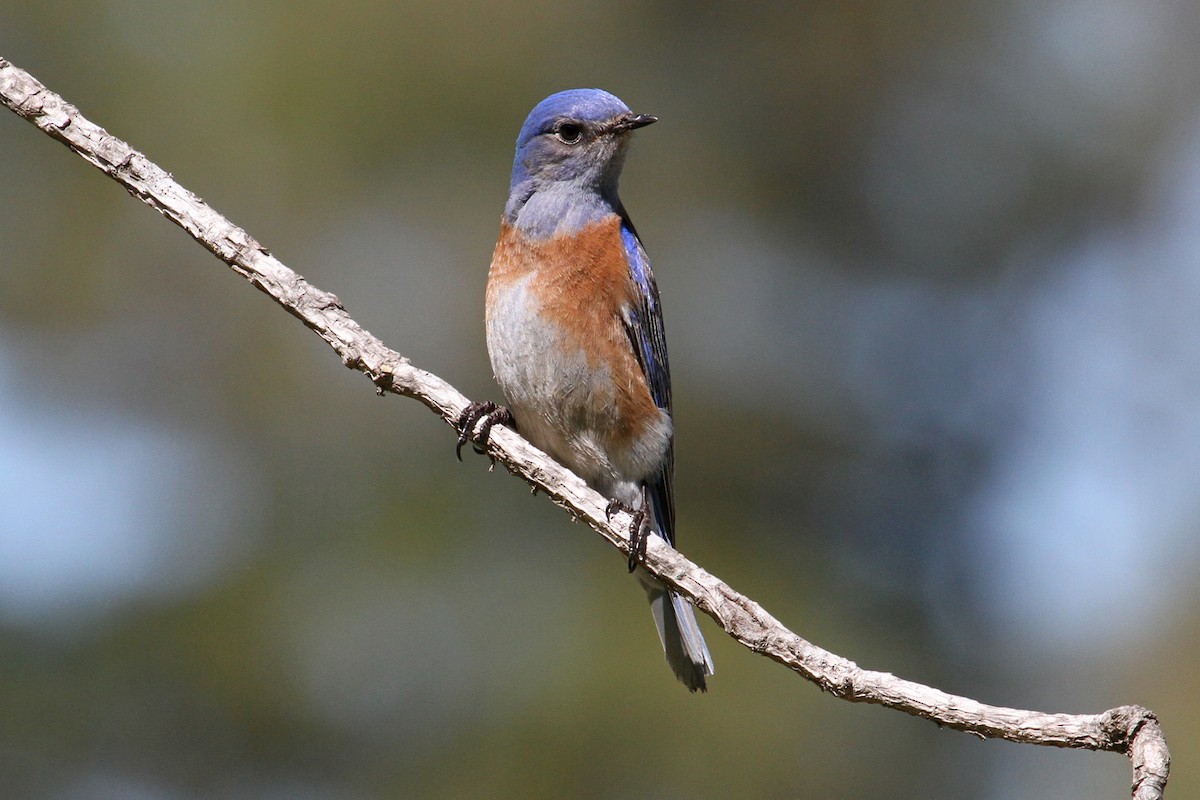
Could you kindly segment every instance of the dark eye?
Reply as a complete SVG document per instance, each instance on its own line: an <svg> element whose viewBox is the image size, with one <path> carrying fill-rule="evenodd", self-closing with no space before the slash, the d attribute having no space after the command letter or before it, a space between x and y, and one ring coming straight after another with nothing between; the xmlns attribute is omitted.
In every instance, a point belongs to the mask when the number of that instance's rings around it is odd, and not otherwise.
<svg viewBox="0 0 1200 800"><path fill-rule="evenodd" d="M554 132L558 139L564 143L570 145L579 143L582 138L582 128L578 124L567 122L563 122L557 126Z"/></svg>

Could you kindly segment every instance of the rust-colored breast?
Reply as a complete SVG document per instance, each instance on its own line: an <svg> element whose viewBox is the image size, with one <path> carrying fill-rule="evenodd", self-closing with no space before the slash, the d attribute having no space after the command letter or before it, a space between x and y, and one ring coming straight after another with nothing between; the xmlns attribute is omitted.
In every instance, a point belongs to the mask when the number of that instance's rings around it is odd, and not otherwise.
<svg viewBox="0 0 1200 800"><path fill-rule="evenodd" d="M627 447L652 423L658 422L662 412L654 403L646 380L632 350L623 322L623 310L636 301L637 288L632 279L620 233L620 218L614 215L577 233L533 240L510 226L503 224L489 273L489 295L527 277L531 297L540 306L536 313L560 335L563 349L583 355L597 379L592 400L597 406L587 416L595 419L610 447ZM600 385L599 374L606 371L610 379Z"/></svg>

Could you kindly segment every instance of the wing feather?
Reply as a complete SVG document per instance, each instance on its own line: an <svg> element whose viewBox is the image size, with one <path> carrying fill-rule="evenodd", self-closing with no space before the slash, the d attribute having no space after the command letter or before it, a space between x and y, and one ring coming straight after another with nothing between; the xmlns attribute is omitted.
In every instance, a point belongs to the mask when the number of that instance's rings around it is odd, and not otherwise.
<svg viewBox="0 0 1200 800"><path fill-rule="evenodd" d="M636 358L648 383L655 405L672 414L671 383L664 328L659 295L647 255L628 217L623 216L621 230L622 240L629 265L631 277L637 288L636 300L624 319L626 332ZM658 531L667 542L674 545L675 514L673 484L674 448L672 435L672 442L657 474L645 481Z"/></svg>

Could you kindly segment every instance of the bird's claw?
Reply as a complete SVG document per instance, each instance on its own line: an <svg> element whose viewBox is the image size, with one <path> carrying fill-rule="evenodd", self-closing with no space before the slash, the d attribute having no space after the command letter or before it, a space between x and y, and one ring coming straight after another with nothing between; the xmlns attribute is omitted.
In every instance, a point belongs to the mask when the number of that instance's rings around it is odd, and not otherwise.
<svg viewBox="0 0 1200 800"><path fill-rule="evenodd" d="M610 500L605 509L606 520L611 522L612 516L619 511L630 514L632 518L630 525L630 548L628 558L628 569L631 574L645 557L650 525L649 502L647 492L643 486L641 507L635 508L617 499Z"/></svg>
<svg viewBox="0 0 1200 800"><path fill-rule="evenodd" d="M485 454L488 441L492 427L497 424L503 424L515 428L515 421L509 409L490 401L470 403L460 414L455 423L459 431L455 452L458 460L462 462L461 449L472 437L472 433L478 424L478 429L471 446L477 454Z"/></svg>

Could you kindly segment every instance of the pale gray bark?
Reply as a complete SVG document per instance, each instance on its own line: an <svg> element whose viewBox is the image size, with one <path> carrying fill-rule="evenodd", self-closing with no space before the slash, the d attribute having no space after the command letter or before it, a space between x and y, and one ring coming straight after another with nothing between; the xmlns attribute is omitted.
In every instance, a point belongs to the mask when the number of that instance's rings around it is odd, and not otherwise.
<svg viewBox="0 0 1200 800"><path fill-rule="evenodd" d="M1129 757L1133 770L1132 795L1137 800L1161 799L1169 775L1170 755L1155 714L1139 706L1123 706L1097 714L1053 714L990 706L877 671L866 670L795 635L754 602L652 536L645 558L646 569L688 598L741 644L790 668L837 697L851 701L879 704L971 734L1025 743L1118 752ZM0 57L0 102L67 146L189 233L194 239L286 309L328 343L346 365L369 376L380 392L389 391L419 400L452 425L469 400L442 379L416 367L356 323L333 294L315 288L275 258L246 232L235 226L140 153L83 117L79 111L20 69ZM622 552L627 552L629 516L620 512L610 524L605 515L607 500L588 488L583 482L509 429L497 426L492 432L487 452L576 517L582 519Z"/></svg>

